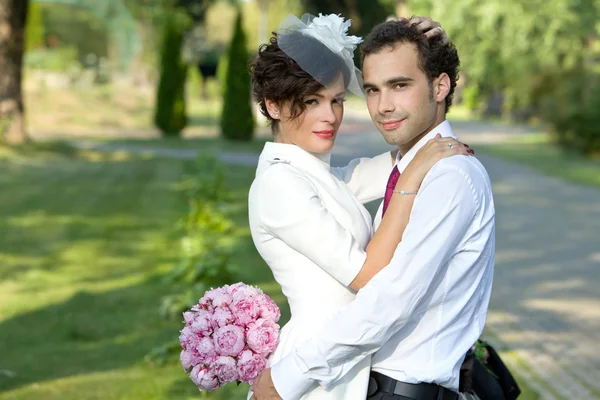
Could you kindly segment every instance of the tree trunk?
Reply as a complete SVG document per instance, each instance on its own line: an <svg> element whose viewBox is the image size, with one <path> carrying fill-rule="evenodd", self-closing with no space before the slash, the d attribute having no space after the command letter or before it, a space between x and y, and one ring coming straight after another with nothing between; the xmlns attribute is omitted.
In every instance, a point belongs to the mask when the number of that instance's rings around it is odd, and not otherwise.
<svg viewBox="0 0 600 400"><path fill-rule="evenodd" d="M28 138L25 129L25 120L22 90L22 69L25 40L25 26L29 0L0 0L0 133L3 141L9 144L17 144L25 142Z"/></svg>

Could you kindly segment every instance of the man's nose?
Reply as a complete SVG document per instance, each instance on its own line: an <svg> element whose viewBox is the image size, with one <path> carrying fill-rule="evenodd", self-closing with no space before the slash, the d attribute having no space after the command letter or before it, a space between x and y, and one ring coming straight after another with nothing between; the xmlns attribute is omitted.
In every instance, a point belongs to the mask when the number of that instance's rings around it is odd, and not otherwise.
<svg viewBox="0 0 600 400"><path fill-rule="evenodd" d="M392 96L384 91L380 92L378 107L378 112L383 115L388 114L394 111L395 107L392 100Z"/></svg>

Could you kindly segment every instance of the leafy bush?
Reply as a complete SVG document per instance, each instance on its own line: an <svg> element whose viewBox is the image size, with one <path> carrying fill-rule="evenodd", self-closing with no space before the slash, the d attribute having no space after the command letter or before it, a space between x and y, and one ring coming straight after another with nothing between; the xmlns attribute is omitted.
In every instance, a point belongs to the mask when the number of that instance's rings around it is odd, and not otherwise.
<svg viewBox="0 0 600 400"><path fill-rule="evenodd" d="M180 219L177 224L178 231L182 233L181 242L181 259L165 277L165 283L173 285L182 283L187 289L184 293L163 298L160 308L160 314L167 318L173 318L180 317L182 312L191 307L206 290L235 280L236 272L235 266L231 265L229 254L223 243L224 239L231 233L234 227L234 223L227 215L229 194L225 186L225 177L224 170L213 157L203 157L198 160L196 171L194 175L184 178L182 185L188 199L189 206L187 214Z"/></svg>
<svg viewBox="0 0 600 400"><path fill-rule="evenodd" d="M194 305L206 290L236 281L237 269L231 264L228 250L223 243L234 227L234 223L228 216L230 193L226 190L224 169L214 157L204 156L197 160L193 173L182 180L182 186L189 203L188 212L178 221L176 226L181 235L181 259L165 277L163 283L179 288L183 286L184 290L179 293L163 297L159 309L160 315L167 319L177 320L182 318L182 313ZM177 339L174 338L147 354L145 360L152 364L163 364L171 360L175 362L181 349Z"/></svg>
<svg viewBox="0 0 600 400"><path fill-rule="evenodd" d="M558 144L564 148L588 155L600 153L600 99L600 73L587 73L581 69L575 69L566 73L554 76L546 80L546 85L553 85L553 91L547 97L540 99L540 105L543 117L552 127L556 136Z"/></svg>
<svg viewBox="0 0 600 400"><path fill-rule="evenodd" d="M73 46L65 46L60 48L48 49L43 48L28 50L24 55L24 68L33 69L60 72L67 72L75 66L79 66L78 54L77 49Z"/></svg>

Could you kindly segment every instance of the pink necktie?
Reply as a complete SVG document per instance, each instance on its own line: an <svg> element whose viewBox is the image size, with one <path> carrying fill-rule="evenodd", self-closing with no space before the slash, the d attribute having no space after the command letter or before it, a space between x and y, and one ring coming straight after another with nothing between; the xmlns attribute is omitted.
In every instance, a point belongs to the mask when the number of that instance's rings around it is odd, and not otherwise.
<svg viewBox="0 0 600 400"><path fill-rule="evenodd" d="M401 174L396 165L392 171L390 175L387 183L382 212L382 218L386 211L393 194L393 191Z"/></svg>

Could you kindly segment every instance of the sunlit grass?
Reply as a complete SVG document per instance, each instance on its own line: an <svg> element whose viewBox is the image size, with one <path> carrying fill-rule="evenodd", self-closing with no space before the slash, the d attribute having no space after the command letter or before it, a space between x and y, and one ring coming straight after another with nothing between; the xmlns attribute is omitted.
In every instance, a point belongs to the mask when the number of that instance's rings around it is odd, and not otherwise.
<svg viewBox="0 0 600 400"><path fill-rule="evenodd" d="M462 104L453 104L450 109L446 116L448 120L453 121L471 121L480 119L476 112L473 111L466 106Z"/></svg>
<svg viewBox="0 0 600 400"><path fill-rule="evenodd" d="M0 399L36 400L42 399L185 399L199 397L198 392L177 363L164 366L148 365L143 358L153 349L176 337L181 324L177 321L166 321L157 315L161 296L182 291L183 287L168 287L160 279L172 266L180 252L175 222L186 211L187 203L177 185L184 174L195 172L190 161L159 159L142 159L134 156L91 159L85 155L32 156L26 153L0 159L3 173L0 177L0 297ZM254 248L247 230L247 192L254 173L253 168L238 167L228 183L233 191L236 213L233 217L240 227L232 241L234 256L232 262L243 266L241 279L262 286L279 301L283 298ZM209 398L243 399L248 387L232 385Z"/></svg>
<svg viewBox="0 0 600 400"><path fill-rule="evenodd" d="M25 96L27 127L38 137L49 135L67 136L80 135L100 137L109 135L114 137L148 135L159 136L153 122L155 109L155 92L153 88L139 88L129 84L109 84L85 88L48 88L27 86ZM184 132L191 132L197 135L206 132L213 132L218 125L223 102L217 98L203 100L195 90L188 90L186 101L186 108L188 119L188 126Z"/></svg>
<svg viewBox="0 0 600 400"><path fill-rule="evenodd" d="M522 136L513 142L490 145L477 145L478 150L515 162L526 165L545 174L558 177L565 180L583 184L600 186L600 158L588 158L573 152L563 150L552 142L547 134L540 133Z"/></svg>

